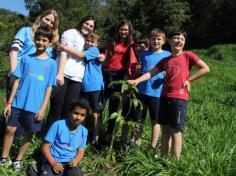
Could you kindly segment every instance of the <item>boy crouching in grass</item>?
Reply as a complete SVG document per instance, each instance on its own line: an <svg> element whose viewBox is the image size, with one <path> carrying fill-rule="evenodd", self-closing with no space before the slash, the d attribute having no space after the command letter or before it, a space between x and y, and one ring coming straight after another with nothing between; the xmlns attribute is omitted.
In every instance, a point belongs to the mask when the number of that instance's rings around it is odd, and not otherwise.
<svg viewBox="0 0 236 176"><path fill-rule="evenodd" d="M168 57L162 60L150 71L146 73L140 77L134 80L129 80L128 83L136 85L146 80L148 80L159 72L164 71L166 72L165 80L162 91L160 101L160 109L158 119L158 123L162 125L162 133L161 152L161 156L167 155L169 151L169 141L172 136L172 143L174 152L177 160L180 157L182 149L182 130L183 130L187 112L187 107L189 96L191 82L201 77L210 71L208 65L197 56L197 55L190 51L183 51L186 41L187 35L185 31L178 31L171 34L169 42L171 47L171 56ZM192 66L196 66L197 71L191 74L190 75L190 71Z"/></svg>
<svg viewBox="0 0 236 176"><path fill-rule="evenodd" d="M14 171L20 171L22 168L22 160L24 155L27 151L31 141L33 133L41 131L42 128L44 115L50 95L52 90L52 86L56 85L56 76L57 70L56 63L53 59L49 58L45 51L49 46L53 38L53 32L46 27L40 27L36 30L34 39L36 50L35 54L27 55L23 57L21 61L17 66L16 70L12 73L16 78L15 82L14 82L10 97L6 103L6 106L4 110L4 114L7 119L7 124L5 133L2 153L0 161L0 166L9 166L12 164ZM17 129L17 126L21 126L24 128L24 132L23 143L20 147L18 154L14 162L12 162L9 156L10 151L12 144L14 135Z"/></svg>
<svg viewBox="0 0 236 176"><path fill-rule="evenodd" d="M73 176L82 176L81 169L79 165L80 162L83 158L85 151L86 144L88 131L82 124L84 121L86 116L89 111L89 104L86 100L81 98L81 99L73 103L70 110L68 117L65 119L56 121L50 128L45 137L45 142L43 145L42 150L43 154L47 161L44 162L41 168L41 175L60 176L64 175Z"/></svg>

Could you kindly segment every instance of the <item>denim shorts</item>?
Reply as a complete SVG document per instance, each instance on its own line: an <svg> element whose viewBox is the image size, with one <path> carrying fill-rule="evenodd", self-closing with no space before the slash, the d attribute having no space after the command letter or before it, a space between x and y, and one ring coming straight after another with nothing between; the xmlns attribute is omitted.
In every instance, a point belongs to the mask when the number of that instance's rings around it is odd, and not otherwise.
<svg viewBox="0 0 236 176"><path fill-rule="evenodd" d="M12 107L11 110L11 114L9 118L8 119L7 125L10 126L16 127L21 126L27 131L32 132L37 132L41 131L43 123L43 120L39 121L35 119L36 113L35 113Z"/></svg>
<svg viewBox="0 0 236 176"><path fill-rule="evenodd" d="M148 109L149 111L150 117L152 121L156 121L158 120L159 110L160 102L160 98L156 97L154 97L142 94L140 94L137 96L139 100L143 103L144 107L143 105L143 110L136 110L139 112L135 112L138 114L136 115L141 117L136 117L140 119L141 118L145 118L147 114Z"/></svg>
<svg viewBox="0 0 236 176"><path fill-rule="evenodd" d="M183 130L185 122L187 115L187 108L188 102L185 100L174 98L161 97L160 100L160 107L158 121L161 125L169 125L171 128Z"/></svg>

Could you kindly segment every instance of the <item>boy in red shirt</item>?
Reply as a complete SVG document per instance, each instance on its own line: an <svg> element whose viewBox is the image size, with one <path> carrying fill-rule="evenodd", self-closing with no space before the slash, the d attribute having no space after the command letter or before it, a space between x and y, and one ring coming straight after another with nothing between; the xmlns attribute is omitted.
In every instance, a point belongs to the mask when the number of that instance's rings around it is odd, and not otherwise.
<svg viewBox="0 0 236 176"><path fill-rule="evenodd" d="M187 110L188 97L190 90L191 82L199 78L209 72L210 70L207 64L191 51L183 51L184 46L186 41L187 34L183 31L179 31L171 34L169 43L171 47L172 55L161 61L149 72L134 80L129 80L128 82L135 85L139 84L139 83L149 79L161 71L165 71L166 75L165 78L165 82L162 91L160 101L160 109L158 123L162 124L162 137L161 152L161 156L167 155L169 151L169 139L173 137L172 143L176 159L180 158L182 147L182 132L181 132L184 127L184 123L186 118ZM190 76L190 71L192 66L196 66L198 70Z"/></svg>

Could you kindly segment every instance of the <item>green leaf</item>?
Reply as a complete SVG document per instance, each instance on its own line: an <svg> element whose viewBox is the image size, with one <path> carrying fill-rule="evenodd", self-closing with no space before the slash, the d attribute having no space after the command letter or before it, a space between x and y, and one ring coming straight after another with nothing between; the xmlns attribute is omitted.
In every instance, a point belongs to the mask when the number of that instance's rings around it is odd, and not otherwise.
<svg viewBox="0 0 236 176"><path fill-rule="evenodd" d="M102 112L102 117L103 123L107 122L109 119L109 109L110 99L107 99L105 106Z"/></svg>
<svg viewBox="0 0 236 176"><path fill-rule="evenodd" d="M114 119L118 117L119 114L116 112L115 112L111 114L110 119Z"/></svg>

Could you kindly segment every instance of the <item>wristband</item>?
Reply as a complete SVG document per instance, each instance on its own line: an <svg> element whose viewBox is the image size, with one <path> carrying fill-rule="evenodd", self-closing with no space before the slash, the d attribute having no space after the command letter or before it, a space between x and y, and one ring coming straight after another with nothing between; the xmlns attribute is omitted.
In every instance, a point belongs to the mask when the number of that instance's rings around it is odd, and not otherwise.
<svg viewBox="0 0 236 176"><path fill-rule="evenodd" d="M8 101L4 100L3 100L3 104L6 106L9 105L13 104Z"/></svg>
<svg viewBox="0 0 236 176"><path fill-rule="evenodd" d="M49 162L52 167L56 166L58 164L57 161L53 160L52 162Z"/></svg>

